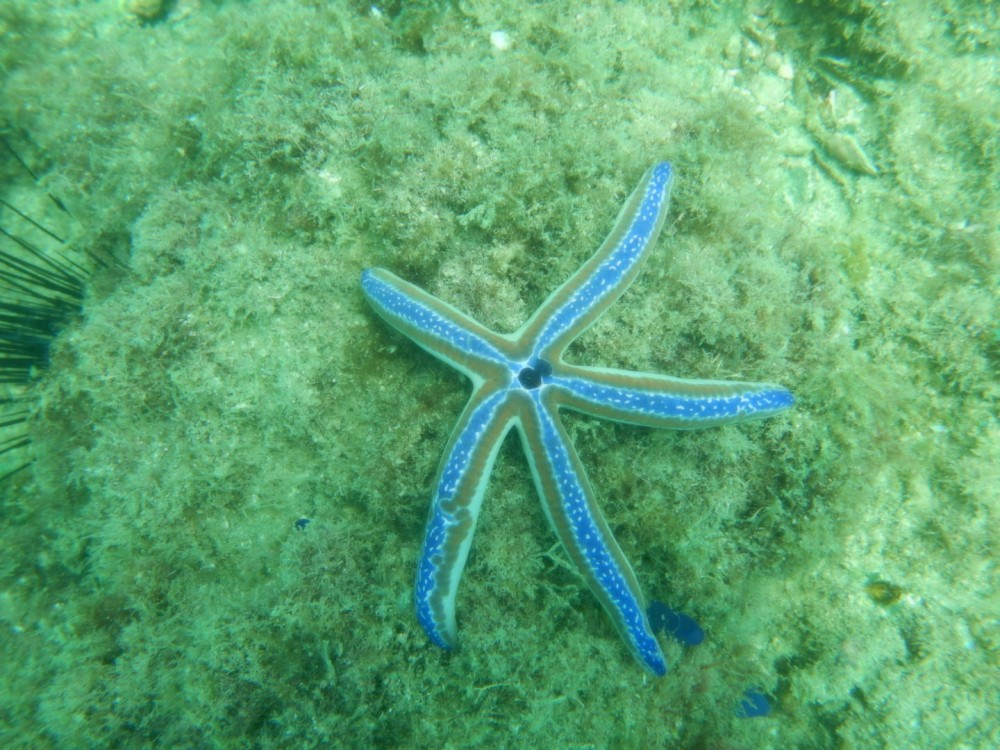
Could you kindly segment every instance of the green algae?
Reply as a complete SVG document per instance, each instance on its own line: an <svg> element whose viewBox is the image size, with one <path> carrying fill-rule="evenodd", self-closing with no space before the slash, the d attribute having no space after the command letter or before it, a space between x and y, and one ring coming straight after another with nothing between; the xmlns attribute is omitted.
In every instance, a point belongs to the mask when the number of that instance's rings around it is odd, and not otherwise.
<svg viewBox="0 0 1000 750"><path fill-rule="evenodd" d="M8 2L0 9L1 123L29 135L82 228L76 243L128 258L128 270L94 288L81 319L57 340L52 367L34 388L33 470L2 486L0 618L4 627L0 739L5 747L901 747L992 747L998 744L996 689L997 387L997 99L989 55L998 42L995 9L926 2L901 8L866 2L741 5L657 3L395 5L179 2L161 22L142 25L109 0L93 4ZM448 656L428 646L411 610L412 581L435 465L467 392L461 379L385 328L365 307L356 283L362 267L382 264L501 330L511 330L597 246L638 175L662 158L679 171L671 221L635 287L573 349L576 360L690 376L771 380L790 386L800 402L785 419L700 433L654 432L571 417L567 421L607 515L647 592L695 615L709 636L694 650L666 644L671 670L663 681L644 677L552 541L516 442L502 449L458 601L462 647ZM762 686L776 705L770 718L738 721L732 710L747 685ZM880 171L860 175L826 146L839 133L852 137ZM866 587L887 580L902 593L889 607L872 600ZM491 47L491 31L510 34L510 50Z"/></svg>

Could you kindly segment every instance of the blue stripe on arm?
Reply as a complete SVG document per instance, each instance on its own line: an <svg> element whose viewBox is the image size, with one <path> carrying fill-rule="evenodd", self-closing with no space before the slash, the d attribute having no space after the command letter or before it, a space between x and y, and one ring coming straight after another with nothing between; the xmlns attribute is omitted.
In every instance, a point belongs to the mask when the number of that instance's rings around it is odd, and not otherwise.
<svg viewBox="0 0 1000 750"><path fill-rule="evenodd" d="M504 408L505 394L501 389L491 393L475 393L454 430L440 467L417 572L415 603L418 620L430 639L441 648L452 648L457 640L455 612L457 591L471 544L491 470L503 438L512 426L513 416L509 408Z"/></svg>
<svg viewBox="0 0 1000 750"><path fill-rule="evenodd" d="M660 231L667 213L674 172L668 163L662 162L647 170L620 213L615 225L605 242L581 269L551 295L522 330L528 330L534 344L533 355L548 360L554 350L560 350L586 330L624 291L634 279Z"/></svg>
<svg viewBox="0 0 1000 750"><path fill-rule="evenodd" d="M562 405L583 413L623 422L661 428L690 429L727 424L768 417L790 408L795 403L792 394L781 386L765 383L679 379L661 375L563 365L564 376L552 378L552 385L560 389Z"/></svg>
<svg viewBox="0 0 1000 750"><path fill-rule="evenodd" d="M498 336L455 309L383 269L366 269L362 274L361 285L366 298L379 315L430 353L460 370L475 381L478 368L493 366L509 369L508 345Z"/></svg>
<svg viewBox="0 0 1000 750"><path fill-rule="evenodd" d="M520 427L535 482L549 521L567 553L603 606L635 657L653 674L660 676L666 673L666 663L657 640L650 627L643 598L633 571L594 500L593 493L580 461L561 424L553 418L552 409L543 405L539 395L531 398L531 406L523 411Z"/></svg>

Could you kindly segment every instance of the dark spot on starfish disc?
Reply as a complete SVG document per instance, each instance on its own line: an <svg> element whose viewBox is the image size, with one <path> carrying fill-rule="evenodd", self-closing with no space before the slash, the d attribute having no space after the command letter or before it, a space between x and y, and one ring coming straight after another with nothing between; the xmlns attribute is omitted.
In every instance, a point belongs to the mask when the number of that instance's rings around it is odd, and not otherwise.
<svg viewBox="0 0 1000 750"><path fill-rule="evenodd" d="M550 364L544 360L538 360L521 370L518 376L518 380L523 387L530 390L540 386L543 378L551 374L552 368Z"/></svg>

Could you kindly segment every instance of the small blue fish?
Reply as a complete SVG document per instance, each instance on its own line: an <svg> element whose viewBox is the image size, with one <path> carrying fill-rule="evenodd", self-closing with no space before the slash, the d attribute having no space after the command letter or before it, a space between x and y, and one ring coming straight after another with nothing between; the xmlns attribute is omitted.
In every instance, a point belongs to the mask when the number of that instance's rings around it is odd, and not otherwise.
<svg viewBox="0 0 1000 750"><path fill-rule="evenodd" d="M744 692L744 696L740 701L736 710L737 717L742 718L750 718L766 716L771 712L771 706L766 696L760 691L751 687Z"/></svg>
<svg viewBox="0 0 1000 750"><path fill-rule="evenodd" d="M689 616L673 609L658 601L654 601L647 607L647 616L654 633L661 632L666 632L686 646L694 646L703 642L705 634L702 628Z"/></svg>

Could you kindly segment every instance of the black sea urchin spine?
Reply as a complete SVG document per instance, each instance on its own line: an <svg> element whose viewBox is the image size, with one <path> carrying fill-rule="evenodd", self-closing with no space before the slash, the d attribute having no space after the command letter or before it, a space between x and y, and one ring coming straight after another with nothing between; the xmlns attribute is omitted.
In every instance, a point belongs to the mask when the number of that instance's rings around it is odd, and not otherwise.
<svg viewBox="0 0 1000 750"><path fill-rule="evenodd" d="M31 461L19 457L18 451L31 443L26 427L31 405L26 390L38 373L48 365L51 344L66 321L81 310L90 268L74 261L63 252L65 240L43 224L0 196L0 482L27 467ZM5 154L37 183L37 177L6 140L0 137L1 154ZM60 212L67 212L63 203L49 193L49 197ZM0 187L0 195L7 190L5 185Z"/></svg>

